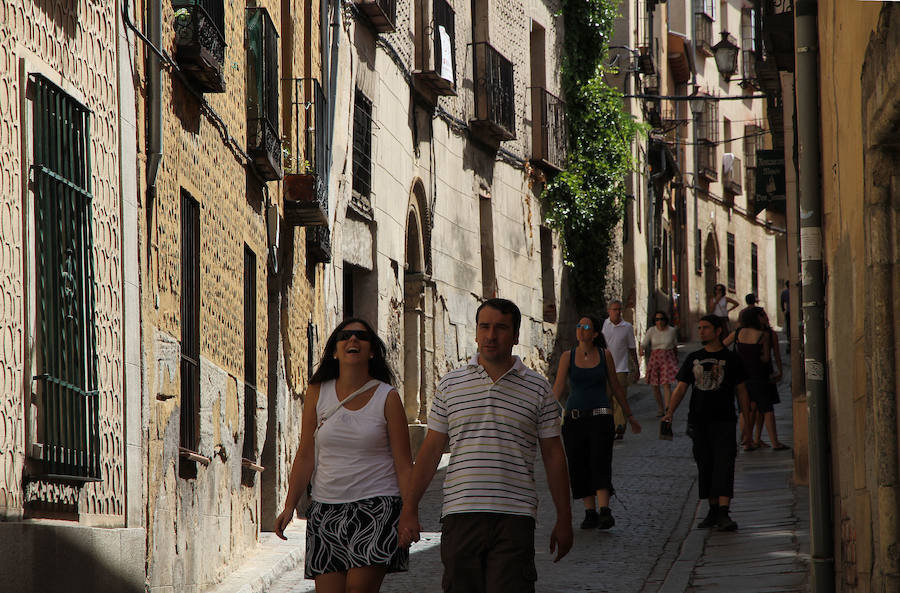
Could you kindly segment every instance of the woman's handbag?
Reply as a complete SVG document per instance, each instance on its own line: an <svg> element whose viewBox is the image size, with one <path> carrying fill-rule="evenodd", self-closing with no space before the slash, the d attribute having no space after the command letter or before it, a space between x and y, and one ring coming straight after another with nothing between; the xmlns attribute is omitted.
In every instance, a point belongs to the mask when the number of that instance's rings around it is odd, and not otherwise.
<svg viewBox="0 0 900 593"><path fill-rule="evenodd" d="M313 434L315 455L314 459L317 464L318 452L318 446L315 438L322 425L335 413L342 407L351 401L356 397L374 387L378 386L381 382L375 379L372 379L358 389L329 409L318 419L316 428ZM298 518L307 518L310 507L312 503L311 488L312 476L306 488L301 495L300 499L295 507L295 511Z"/></svg>

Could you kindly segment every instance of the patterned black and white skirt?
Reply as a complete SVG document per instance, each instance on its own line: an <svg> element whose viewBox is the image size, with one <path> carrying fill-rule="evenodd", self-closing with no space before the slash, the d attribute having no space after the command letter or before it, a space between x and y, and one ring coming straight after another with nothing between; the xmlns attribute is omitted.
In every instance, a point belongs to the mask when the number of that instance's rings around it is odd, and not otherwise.
<svg viewBox="0 0 900 593"><path fill-rule="evenodd" d="M408 571L409 549L398 547L397 526L402 505L402 498L394 496L380 496L347 503L332 504L313 501L308 513L306 536L305 567L305 578L313 579L318 575L334 572L343 572L355 567L386 565L389 572Z"/></svg>

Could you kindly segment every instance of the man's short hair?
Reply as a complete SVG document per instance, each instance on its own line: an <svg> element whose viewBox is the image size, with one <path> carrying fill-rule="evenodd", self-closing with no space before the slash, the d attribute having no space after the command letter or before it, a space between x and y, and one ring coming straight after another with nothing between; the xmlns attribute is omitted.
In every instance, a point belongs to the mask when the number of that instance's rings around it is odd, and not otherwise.
<svg viewBox="0 0 900 593"><path fill-rule="evenodd" d="M745 297L745 302L748 306L752 306L759 302L759 299L756 297L755 293L748 293Z"/></svg>
<svg viewBox="0 0 900 593"><path fill-rule="evenodd" d="M476 326L477 326L479 314L483 308L488 307L494 308L504 315L512 315L513 327L516 334L518 335L521 323L521 314L520 310L515 303L507 299L499 298L492 298L483 302L478 308L476 312Z"/></svg>
<svg viewBox="0 0 900 593"><path fill-rule="evenodd" d="M616 304L620 305L620 307L624 308L623 302L621 300L617 299L612 299L614 300L609 301L607 305L607 309L611 306L615 304Z"/></svg>
<svg viewBox="0 0 900 593"><path fill-rule="evenodd" d="M718 333L718 334L721 339L721 334L725 332L725 327L723 319L718 316L710 314L711 315L706 315L700 318L700 321L705 321L710 323Z"/></svg>

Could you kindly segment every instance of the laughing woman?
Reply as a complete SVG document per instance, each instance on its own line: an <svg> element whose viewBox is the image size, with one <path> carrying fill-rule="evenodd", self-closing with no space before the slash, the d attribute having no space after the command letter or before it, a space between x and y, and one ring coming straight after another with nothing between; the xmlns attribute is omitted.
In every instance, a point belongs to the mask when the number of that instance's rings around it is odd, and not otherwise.
<svg viewBox="0 0 900 593"><path fill-rule="evenodd" d="M281 538L308 483L312 481L312 503L307 514L305 577L314 580L317 593L378 592L387 572L407 571L409 549L398 547L397 526L403 495L412 467L406 415L397 391L392 387L393 375L385 359L385 345L366 322L360 319L347 319L338 326L327 341L320 365L311 378L303 410L301 440L292 467L284 510L276 519L275 532Z"/></svg>

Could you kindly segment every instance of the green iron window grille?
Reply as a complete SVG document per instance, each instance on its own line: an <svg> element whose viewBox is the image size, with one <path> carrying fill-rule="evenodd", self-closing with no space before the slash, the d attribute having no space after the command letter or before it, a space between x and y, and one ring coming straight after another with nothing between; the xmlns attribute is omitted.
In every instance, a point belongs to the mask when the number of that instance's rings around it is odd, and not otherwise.
<svg viewBox="0 0 900 593"><path fill-rule="evenodd" d="M283 175L281 159L281 140L279 130L279 112L278 37L275 27L265 8L254 7L246 9L246 55L247 59L246 98L248 125L248 148L253 162L262 178L269 181L281 179Z"/></svg>
<svg viewBox="0 0 900 593"><path fill-rule="evenodd" d="M364 212L370 213L371 208L372 154L372 103L358 88L355 93L353 126L352 181L352 190L356 195L354 196Z"/></svg>
<svg viewBox="0 0 900 593"><path fill-rule="evenodd" d="M257 322L256 257L253 251L245 244L244 255L244 376L245 390L244 413L244 440L242 452L242 458L256 461L255 446L255 441L257 429L256 419L257 399L257 359L256 355L257 339Z"/></svg>
<svg viewBox="0 0 900 593"><path fill-rule="evenodd" d="M199 205L187 192L182 190L181 199L181 264L182 268L181 323L181 365L180 448L190 452L197 452L199 447L200 371L200 338L199 333L200 289L200 268ZM182 477L189 477L188 473L182 472Z"/></svg>
<svg viewBox="0 0 900 593"><path fill-rule="evenodd" d="M101 479L100 461L98 363L95 321L95 280L93 256L90 138L90 111L42 75L32 75L34 126L33 152L35 233L37 288L37 349L40 357L36 373L38 400L36 454L45 477L92 481Z"/></svg>

